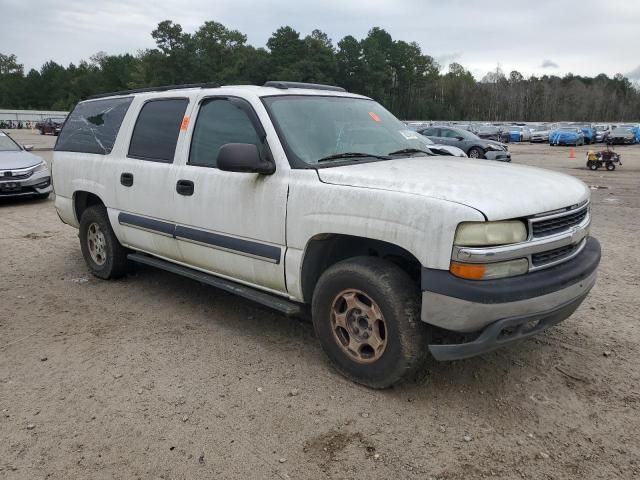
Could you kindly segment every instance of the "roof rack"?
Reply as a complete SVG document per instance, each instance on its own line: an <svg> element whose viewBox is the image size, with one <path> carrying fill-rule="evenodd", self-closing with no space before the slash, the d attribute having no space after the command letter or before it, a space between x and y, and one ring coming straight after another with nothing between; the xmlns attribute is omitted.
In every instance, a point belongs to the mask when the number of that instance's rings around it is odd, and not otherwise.
<svg viewBox="0 0 640 480"><path fill-rule="evenodd" d="M87 97L87 100L116 96L135 94L139 93L160 92L180 89L199 88L217 88L221 86L216 83L192 83L194 84L169 85L136 89L119 91L108 93L94 95Z"/></svg>
<svg viewBox="0 0 640 480"><path fill-rule="evenodd" d="M347 92L344 88L336 86L320 84L299 82L279 81L267 81L264 85L264 87L271 87L281 89L286 89L293 88L304 89L323 90L328 91Z"/></svg>

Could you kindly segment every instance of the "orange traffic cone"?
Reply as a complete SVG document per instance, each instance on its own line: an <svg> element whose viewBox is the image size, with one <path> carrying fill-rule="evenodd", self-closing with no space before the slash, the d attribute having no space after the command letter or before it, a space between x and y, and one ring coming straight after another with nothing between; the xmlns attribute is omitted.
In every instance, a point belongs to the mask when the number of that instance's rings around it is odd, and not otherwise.
<svg viewBox="0 0 640 480"><path fill-rule="evenodd" d="M569 159L575 159L576 157L576 152L574 147L571 147L570 150L569 155Z"/></svg>

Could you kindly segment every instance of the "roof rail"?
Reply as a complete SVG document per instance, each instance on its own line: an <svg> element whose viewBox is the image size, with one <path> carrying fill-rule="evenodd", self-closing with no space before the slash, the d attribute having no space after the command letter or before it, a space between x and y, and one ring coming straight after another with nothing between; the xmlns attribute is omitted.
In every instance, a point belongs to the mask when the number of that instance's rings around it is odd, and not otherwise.
<svg viewBox="0 0 640 480"><path fill-rule="evenodd" d="M293 88L304 89L323 90L328 91L347 92L344 88L336 86L320 84L299 82L279 81L267 81L264 85L264 87L271 87L281 89L286 89Z"/></svg>
<svg viewBox="0 0 640 480"><path fill-rule="evenodd" d="M92 95L86 98L88 100L116 96L126 95L151 92L160 92L180 89L199 88L217 88L221 86L216 83L194 83L192 84L169 85L128 90L119 91L101 94Z"/></svg>

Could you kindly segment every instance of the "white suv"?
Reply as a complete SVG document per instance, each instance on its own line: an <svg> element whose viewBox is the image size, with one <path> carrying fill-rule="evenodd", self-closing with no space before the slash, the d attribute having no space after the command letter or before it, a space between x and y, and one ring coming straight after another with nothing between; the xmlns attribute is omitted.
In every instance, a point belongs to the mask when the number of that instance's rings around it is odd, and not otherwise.
<svg viewBox="0 0 640 480"><path fill-rule="evenodd" d="M595 282L600 255L599 242L588 235L590 221L589 188L571 176L523 166L431 155L427 144L375 101L332 86L269 81L264 87L194 85L122 92L81 101L70 115L56 143L53 164L56 209L64 222L80 229L81 248L90 271L104 279L125 275L129 261L155 266L222 288L292 315L301 314L309 304L316 334L335 367L349 378L374 388L386 388L420 368L429 351L438 360L467 358L536 333L567 318L579 306Z"/></svg>

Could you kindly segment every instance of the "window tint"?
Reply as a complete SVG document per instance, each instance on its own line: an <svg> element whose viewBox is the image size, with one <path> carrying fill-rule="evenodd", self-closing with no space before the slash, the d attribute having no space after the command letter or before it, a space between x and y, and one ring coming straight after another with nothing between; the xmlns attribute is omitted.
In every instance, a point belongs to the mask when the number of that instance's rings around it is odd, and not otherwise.
<svg viewBox="0 0 640 480"><path fill-rule="evenodd" d="M420 132L421 133L426 136L437 136L438 133L436 128L428 128Z"/></svg>
<svg viewBox="0 0 640 480"><path fill-rule="evenodd" d="M253 144L261 148L261 143L254 127L246 113L232 102L225 99L211 99L202 104L196 123L192 139L189 160L189 164L201 166L215 167L219 148L229 143L246 143Z"/></svg>
<svg viewBox="0 0 640 480"><path fill-rule="evenodd" d="M99 154L105 155L110 153L116 140L123 119L133 99L132 97L126 97L82 102L78 103L68 118L59 136L55 147L55 151L66 151Z"/></svg>
<svg viewBox="0 0 640 480"><path fill-rule="evenodd" d="M135 158L169 163L173 162L177 142L180 129L188 103L187 99L150 100L141 108L131 139L128 155Z"/></svg>
<svg viewBox="0 0 640 480"><path fill-rule="evenodd" d="M441 129L441 133L440 136L443 137L447 138L451 138L455 137L459 135L458 133L452 130L448 129Z"/></svg>

